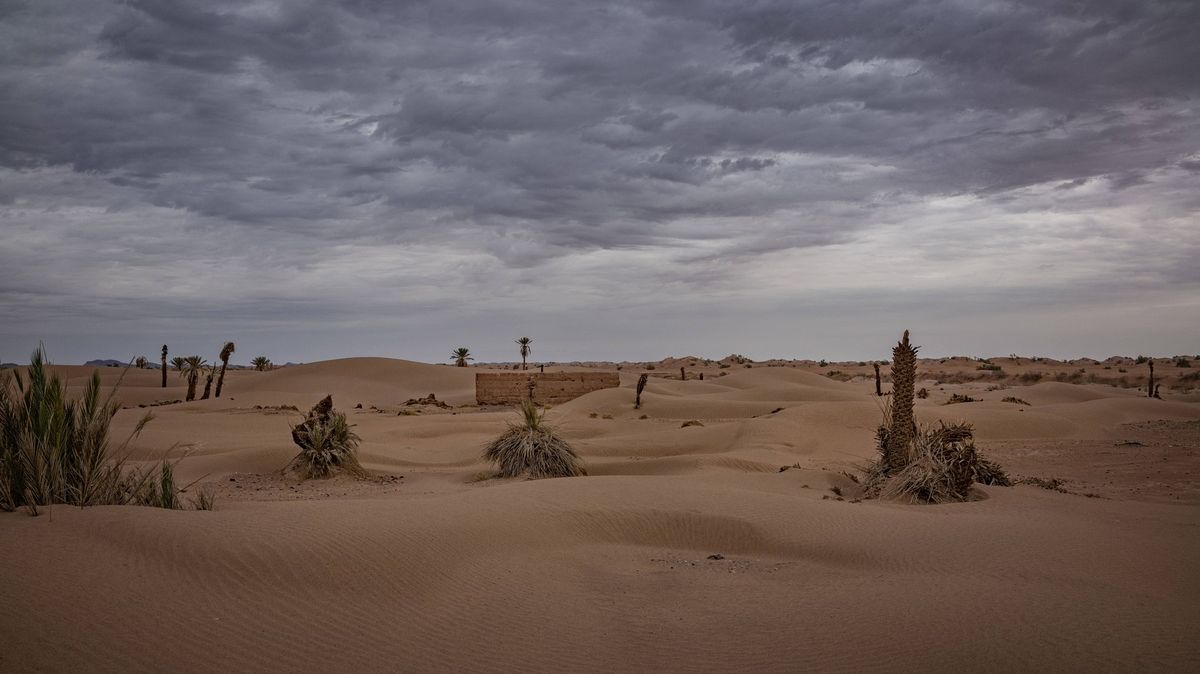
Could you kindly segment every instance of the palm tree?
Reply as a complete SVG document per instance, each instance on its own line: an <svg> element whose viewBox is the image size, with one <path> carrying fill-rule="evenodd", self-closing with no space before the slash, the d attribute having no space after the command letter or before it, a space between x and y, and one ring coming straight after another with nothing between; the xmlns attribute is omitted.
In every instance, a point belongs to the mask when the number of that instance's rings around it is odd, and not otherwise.
<svg viewBox="0 0 1200 674"><path fill-rule="evenodd" d="M186 361L185 357L177 356L171 359L171 366L178 372L182 372L184 368Z"/></svg>
<svg viewBox="0 0 1200 674"><path fill-rule="evenodd" d="M459 347L453 350L451 358L455 360L455 365L458 367L467 367L468 365L467 361L474 360L470 353L468 348L464 347Z"/></svg>
<svg viewBox="0 0 1200 674"><path fill-rule="evenodd" d="M211 393L213 381L216 370L215 364L214 364L206 368L205 372L206 376L206 381L201 400L205 400L209 398Z"/></svg>
<svg viewBox="0 0 1200 674"><path fill-rule="evenodd" d="M161 353L161 362L162 382L161 384L162 388L166 388L167 384L167 365L168 347L167 345L163 345Z"/></svg>
<svg viewBox="0 0 1200 674"><path fill-rule="evenodd" d="M223 383L229 358L235 352L235 344L232 342L226 342L220 352L219 357L222 363L219 376L216 387L215 397L219 398L223 387Z"/></svg>
<svg viewBox="0 0 1200 674"><path fill-rule="evenodd" d="M139 356L135 358L134 364L137 369L146 369L148 366L148 359L144 356Z"/></svg>
<svg viewBox="0 0 1200 674"><path fill-rule="evenodd" d="M266 356L257 356L250 361L256 371L269 371L272 367L272 363Z"/></svg>
<svg viewBox="0 0 1200 674"><path fill-rule="evenodd" d="M522 358L522 365L521 369L523 370L527 369L526 362L528 356L531 355L531 346L532 340L528 337L522 337L515 341L520 347L520 354Z"/></svg>
<svg viewBox="0 0 1200 674"><path fill-rule="evenodd" d="M182 362L179 368L180 372L180 376L186 379L188 387L185 401L194 401L196 394L196 389L200 375L203 374L208 365L206 359L196 355L176 359Z"/></svg>

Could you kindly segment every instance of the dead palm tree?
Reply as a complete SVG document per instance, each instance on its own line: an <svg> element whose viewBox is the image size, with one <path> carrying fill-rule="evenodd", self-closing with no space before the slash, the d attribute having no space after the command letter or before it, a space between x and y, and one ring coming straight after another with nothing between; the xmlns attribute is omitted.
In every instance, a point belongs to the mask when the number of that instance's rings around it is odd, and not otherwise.
<svg viewBox="0 0 1200 674"><path fill-rule="evenodd" d="M211 393L214 376L216 372L216 366L213 364L205 369L206 379L204 390L200 399L205 400L209 399Z"/></svg>
<svg viewBox="0 0 1200 674"><path fill-rule="evenodd" d="M271 369L272 365L271 361L266 356L257 356L250 361L256 371L267 371Z"/></svg>
<svg viewBox="0 0 1200 674"><path fill-rule="evenodd" d="M452 355L451 358L455 360L455 365L458 367L467 367L468 365L467 361L474 360L470 353L468 348L464 347L458 347L452 351Z"/></svg>
<svg viewBox="0 0 1200 674"><path fill-rule="evenodd" d="M916 358L918 347L912 346L909 340L909 332L905 330L901 340L893 349L892 375L893 385L893 395L891 403L891 418L888 430L885 457L885 467L889 474L896 474L907 465L914 436L914 388L916 372Z"/></svg>
<svg viewBox="0 0 1200 674"><path fill-rule="evenodd" d="M194 401L196 394L196 389L199 378L204 372L207 367L207 360L197 355L193 355L185 358L177 358L180 362L179 368L180 374L187 382L187 391L185 401Z"/></svg>
<svg viewBox="0 0 1200 674"><path fill-rule="evenodd" d="M528 369L527 368L526 362L529 355L531 355L531 346L532 340L528 337L522 337L515 341L520 347L520 354L522 358L522 370Z"/></svg>
<svg viewBox="0 0 1200 674"><path fill-rule="evenodd" d="M641 396L647 384L649 376L647 373L642 373L638 380L636 390L635 409L640 409L641 403Z"/></svg>
<svg viewBox="0 0 1200 674"><path fill-rule="evenodd" d="M162 375L161 380L161 384L162 388L166 388L167 384L167 365L168 347L167 345L163 345L161 353L161 371Z"/></svg>
<svg viewBox="0 0 1200 674"><path fill-rule="evenodd" d="M224 379L229 358L235 351L235 344L232 342L226 342L223 347L219 355L221 362L220 374L217 380L215 397L220 398Z"/></svg>

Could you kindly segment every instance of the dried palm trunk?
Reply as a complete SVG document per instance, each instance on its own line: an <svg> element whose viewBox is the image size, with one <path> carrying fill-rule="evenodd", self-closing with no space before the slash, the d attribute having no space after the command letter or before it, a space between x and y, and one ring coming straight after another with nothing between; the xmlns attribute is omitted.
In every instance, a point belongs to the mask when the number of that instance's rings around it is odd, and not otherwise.
<svg viewBox="0 0 1200 674"><path fill-rule="evenodd" d="M635 409L640 409L641 403L641 395L648 381L649 375L645 373L641 374L637 383L635 405Z"/></svg>
<svg viewBox="0 0 1200 674"><path fill-rule="evenodd" d="M908 330L893 350L892 374L893 388L891 425L888 430L887 449L884 459L887 472L893 474L903 469L908 463L914 431L914 394L917 348L910 344Z"/></svg>
<svg viewBox="0 0 1200 674"><path fill-rule="evenodd" d="M162 367L161 388L167 388L167 369L168 347L167 345L163 345L161 355L161 365Z"/></svg>
<svg viewBox="0 0 1200 674"><path fill-rule="evenodd" d="M235 344L232 342L226 342L220 353L220 358L222 363L216 387L215 397L219 398L221 394L229 357L235 352Z"/></svg>
<svg viewBox="0 0 1200 674"><path fill-rule="evenodd" d="M880 366L878 362L873 363L875 378L875 389L877 397L882 397L881 381Z"/></svg>

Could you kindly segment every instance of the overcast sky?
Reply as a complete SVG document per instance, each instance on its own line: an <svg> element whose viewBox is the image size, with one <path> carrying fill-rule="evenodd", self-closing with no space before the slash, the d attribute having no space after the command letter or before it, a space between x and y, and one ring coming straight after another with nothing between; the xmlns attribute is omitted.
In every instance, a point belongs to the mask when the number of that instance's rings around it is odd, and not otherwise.
<svg viewBox="0 0 1200 674"><path fill-rule="evenodd" d="M517 0L432 1L0 0L0 360L21 361L42 340L57 363L150 355L169 342L173 354L215 355L224 339L237 341L236 363L264 354L281 363L365 354L445 361L452 347L467 346L482 360L516 359L515 337L534 337L534 360L651 359L675 355L852 359L882 357L905 327L930 354L1087 356L1200 353L1200 2L1137 0L777 0L596 2Z"/></svg>

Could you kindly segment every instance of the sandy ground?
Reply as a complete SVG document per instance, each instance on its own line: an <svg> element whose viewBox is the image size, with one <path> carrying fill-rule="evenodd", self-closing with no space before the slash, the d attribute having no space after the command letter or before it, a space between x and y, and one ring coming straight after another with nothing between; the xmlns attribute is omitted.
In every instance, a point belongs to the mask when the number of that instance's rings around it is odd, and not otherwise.
<svg viewBox="0 0 1200 674"><path fill-rule="evenodd" d="M632 404L638 366L622 365L622 388L595 392L550 410L548 418L586 459L589 477L538 481L482 479L481 447L515 417L511 411L473 406L473 369L364 358L322 362L267 372L231 371L223 399L138 408L184 395L176 375L164 391L153 370L127 373L114 430L121 438L147 410L157 416L132 446L137 460L188 454L178 467L179 480L216 491L217 511L55 507L49 517L0 512L0 671L609 671L613 670L930 671L1198 671L1200 660L1200 402L1184 390L1154 401L1136 390L1099 384L923 381L930 398L918 401L919 420L966 420L976 425L979 447L1015 475L1059 486L980 487L978 501L954 505L918 506L853 499L855 468L871 457L880 410L864 367L842 382L827 366L727 367L700 364L681 382L677 369L656 368L639 411ZM328 392L364 438L359 454L372 477L298 483L275 473L295 454L288 431L298 414ZM431 393L453 407L406 407L403 401ZM1076 372L1077 365L1037 363L1045 371ZM952 393L969 394L979 402L944 405ZM75 385L88 369L61 367Z"/></svg>

